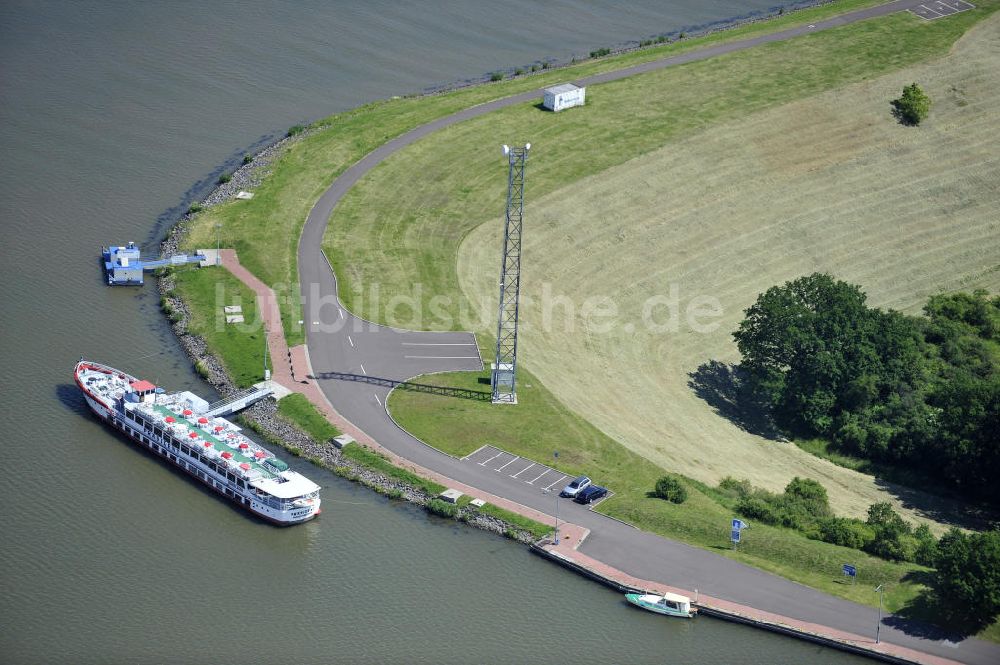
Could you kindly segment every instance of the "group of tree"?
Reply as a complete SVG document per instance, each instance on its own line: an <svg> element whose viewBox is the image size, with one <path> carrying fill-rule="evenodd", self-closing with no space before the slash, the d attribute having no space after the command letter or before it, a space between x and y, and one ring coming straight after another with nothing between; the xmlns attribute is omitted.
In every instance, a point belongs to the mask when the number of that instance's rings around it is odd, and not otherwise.
<svg viewBox="0 0 1000 665"><path fill-rule="evenodd" d="M864 551L887 560L916 562L922 565L933 566L936 560L939 545L927 525L921 525L915 528L894 511L889 503L876 503L869 507L866 520L835 516L829 505L826 489L816 480L794 477L780 494L753 487L747 480L739 481L727 477L720 482L720 489L735 497L734 510L743 517L766 524L794 529L813 539Z"/></svg>
<svg viewBox="0 0 1000 665"><path fill-rule="evenodd" d="M868 508L866 519L838 517L831 512L825 488L813 479L793 478L780 494L753 487L749 481L727 477L720 482L719 489L734 499L733 508L739 515L761 523L794 529L813 539L861 550L887 560L913 562L936 569L931 576L931 584L942 613L975 628L990 624L1000 613L1000 530L969 534L953 528L938 540L925 523L915 527L905 520L886 502L875 503Z"/></svg>
<svg viewBox="0 0 1000 665"><path fill-rule="evenodd" d="M749 309L734 336L743 358L741 365L755 394L769 407L777 424L794 436L823 437L844 453L881 463L913 470L953 488L959 495L1000 505L1000 385L1000 299L981 291L932 296L919 317L868 307L865 293L858 287L818 273L767 290Z"/></svg>

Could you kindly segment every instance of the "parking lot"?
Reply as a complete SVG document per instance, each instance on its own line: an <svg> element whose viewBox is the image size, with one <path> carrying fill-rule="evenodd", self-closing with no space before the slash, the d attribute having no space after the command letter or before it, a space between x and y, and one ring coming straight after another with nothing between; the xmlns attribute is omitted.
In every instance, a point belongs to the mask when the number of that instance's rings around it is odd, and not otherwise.
<svg viewBox="0 0 1000 665"><path fill-rule="evenodd" d="M926 20L931 20L975 8L972 4L963 0L933 0L908 10L912 13Z"/></svg>
<svg viewBox="0 0 1000 665"><path fill-rule="evenodd" d="M575 476L570 476L546 465L508 452L491 445L486 445L461 459L491 469L503 475L511 482L521 482L537 488L541 491L548 491L559 492ZM613 494L609 491L607 496L594 502L592 506L597 504Z"/></svg>

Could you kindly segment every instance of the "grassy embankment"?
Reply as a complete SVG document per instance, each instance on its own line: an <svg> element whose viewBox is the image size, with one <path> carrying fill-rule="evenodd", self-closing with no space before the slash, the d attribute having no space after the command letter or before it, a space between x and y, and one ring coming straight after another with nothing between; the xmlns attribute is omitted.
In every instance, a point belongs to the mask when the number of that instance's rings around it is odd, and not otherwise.
<svg viewBox="0 0 1000 665"><path fill-rule="evenodd" d="M918 313L928 296L936 292L1000 287L1000 226L995 212L1000 204L1000 163L992 146L1000 125L1000 18L995 15L973 28L946 56L717 125L533 201L524 242L522 294L533 301L522 308L521 359L567 407L648 460L711 485L736 472L775 492L796 475L814 478L828 488L831 504L840 514L863 516L869 504L891 499L908 519L949 520L968 508L928 494L922 482L912 492L883 481L904 479L898 472L875 479L768 438L733 385L730 364L740 361L731 334L759 292L816 270L862 286L872 305ZM467 235L458 258L461 285L472 301L495 299L495 275L480 268L496 260L497 224L481 226ZM889 101L917 80L934 99L931 115L919 128L901 126L891 118ZM641 315L647 297L678 291L682 318L674 330L654 330ZM597 333L579 306L594 294L608 297L619 309L605 332ZM698 296L712 297L720 309L711 329L699 330L683 319L684 308ZM540 301L541 284L577 306L576 315L566 316L558 307L548 327Z"/></svg>
<svg viewBox="0 0 1000 665"><path fill-rule="evenodd" d="M682 144L636 165L602 175L606 187L592 179L546 199L532 210L538 230L524 254L545 267L540 278L552 277L580 285L569 296L602 292L596 282L644 259L655 274L658 265L678 265L703 286L735 264L745 268L728 283L760 281L763 287L782 280L761 267L780 259L788 270L802 270L800 256L815 257L809 247L839 248L828 260L837 266L880 273L877 296L883 301L895 288L896 296L922 302L922 291L937 284L976 285L993 273L981 270L983 242L997 227L982 215L996 191L987 174L997 167L982 141L997 132L983 116L996 108L996 68L987 67L991 57L973 47L947 62L899 75L918 74L933 82L940 115L950 121L916 135L895 135L896 125L883 132L889 90L897 90L896 82L882 80L819 97L797 106L729 125L723 133L701 133L702 145ZM624 490L601 510L649 529L709 548L725 546L729 511L726 495L695 482L690 502L678 507L643 496L661 470L637 455L627 474L617 473L623 448L598 432L582 439L567 418L573 417L554 396L520 402L518 417L474 405L396 391L389 402L394 416L409 430L437 447L461 456L488 442L535 459L548 459L553 449L579 448L592 464L579 467L566 460L565 472L590 472ZM922 589L912 576L920 567L892 564L776 529L757 530L762 542L745 543L746 562L836 594L873 605L870 587L849 589L837 582L842 560L865 560L859 566L878 570L868 581L895 580L892 609L906 605ZM638 361L625 374L640 379L663 350L637 344L628 355L593 353L600 340L586 335L568 345L566 335L558 335L523 357L549 359L551 368L561 368L566 391L608 401L617 416L647 390L650 412L672 410L672 398L692 392L682 371L678 389L666 394L640 381L622 400L608 394L609 375L621 362ZM713 228L709 219L691 221L666 240L646 224L654 198L628 202L615 195L632 187L655 188L657 183L676 183L693 174L692 182L730 183L722 196L696 188L678 204L660 199L670 214L710 202L711 216L726 220L750 200L746 226ZM751 237L768 210L799 211L819 207L822 226L836 231L838 241L816 242L815 229L791 227L781 230L801 240L785 248L778 237ZM725 450L706 452L712 436L697 438L691 434L688 464L704 464L706 455L738 477L743 466L732 462ZM474 272L496 251L495 233L466 241L476 250L463 257ZM827 200L850 201L852 194L858 200L844 212L852 218L840 228L831 222ZM759 152L757 161L727 161L726 150L736 152L742 143ZM995 21L975 36L986 50L994 49ZM420 379L461 387L468 375L444 375ZM923 209L925 221L912 229L905 225L914 205ZM614 251L622 229L635 238L629 251ZM706 347L695 344L679 351L707 360ZM899 161L884 158L901 154L914 161L914 170L901 169ZM790 183L783 175L812 173L813 181ZM494 279L483 278L475 285L480 294L495 288ZM758 254L752 244L775 246L774 257ZM760 285L741 284L748 305ZM666 254L667 242L697 257ZM778 133L803 134L797 141L777 141ZM761 177L740 186L741 177L760 169ZM659 443L671 449L678 440L668 432ZM995 624L980 636L997 640L1000 632ZM934 178L930 202L918 195ZM719 249L731 240L743 257ZM942 164L955 172L955 179L941 179ZM753 450L767 467L767 446ZM599 366L579 362L589 354L598 357ZM701 151L704 163L692 170L693 156ZM719 336L727 338L733 321L724 322ZM636 418L632 427L649 427L649 419ZM888 245L888 235L911 250ZM877 254L890 247L891 264ZM943 266L955 274L940 282ZM581 386L580 377L592 378L593 386ZM661 167L666 161L679 162L674 170ZM606 255L595 268L593 252ZM859 115L860 122L845 122L846 115ZM537 325L540 319L528 312L527 322ZM816 132L823 123L831 125L830 132ZM702 405L710 419L724 421ZM417 170L435 172L425 161ZM739 306L726 307L738 319ZM706 271L691 269L703 260ZM634 243L650 246L646 255ZM973 122L963 135L961 124Z"/></svg>
<svg viewBox="0 0 1000 665"><path fill-rule="evenodd" d="M177 271L178 278L175 293L185 302L191 313L188 325L189 332L202 336L211 350L223 363L229 375L238 386L248 386L261 380L263 343L254 294L227 271L221 268L211 267L199 269L184 268ZM292 393L277 402L278 412L281 417L307 434L317 443L329 445L329 440L341 433L302 395ZM394 465L380 454L359 445L350 445L342 450L343 458L433 496L440 494L446 487ZM497 517L540 538L552 530L547 526L487 503L478 511ZM223 306L237 304L243 307L246 324L225 324ZM271 443L285 448L294 454L301 455L302 451L272 438L251 423L247 423ZM351 469L329 465L315 458L313 462L345 477L353 478Z"/></svg>
<svg viewBox="0 0 1000 665"><path fill-rule="evenodd" d="M216 357L220 359L229 375L237 386L246 387L263 380L263 355L266 351L263 336L263 326L258 314L255 294L224 268L213 266L205 268L192 267L175 269L176 284L174 292L187 306L190 313L188 331L204 338L208 347ZM241 305L245 322L241 324L226 324L223 307L229 305Z"/></svg>
<svg viewBox="0 0 1000 665"><path fill-rule="evenodd" d="M525 235L525 291L537 305L524 307L523 358L566 405L647 458L710 484L740 468L757 484L779 490L795 474L818 478L828 487L836 510L861 516L870 504L891 497L872 478L850 473L747 432L723 417L688 386L689 377L710 359L735 360L730 335L741 310L770 285L810 270L852 271L866 289L876 277L900 299L955 281L937 281L946 269L960 279L976 275L990 220L989 205L971 205L984 181L974 171L989 163L980 138L955 123L936 131L929 125L909 134L891 119L881 71L912 73L906 66L944 56L969 27L997 9L994 1L972 12L929 23L903 13L784 43L593 87L587 108L547 115L527 104L448 128L400 152L358 183L335 213L326 239L346 300L356 308L366 294L352 284L378 284L383 299L402 293L424 301L443 295L452 301L449 321L422 320L423 327L454 327L464 298L455 266L463 261L474 302L494 302L497 223L480 224L503 201L504 164L491 146L499 135L530 138L534 144L528 175L529 214L536 220ZM703 294L719 296L726 316L713 334L652 335L635 322L645 295L664 292L671 281L680 285L686 299ZM580 320L572 333L545 333L536 285L548 283L578 306L593 294L608 295L631 316L612 335L591 335ZM907 159L911 155L937 155L950 166L964 159L964 166L934 175L933 163ZM950 117L988 107L973 100ZM942 84L938 107L956 95ZM640 155L649 154L608 169L608 161ZM380 320L382 312L361 308L362 315ZM913 225L915 204L928 215ZM463 238L471 250L457 257ZM885 249L896 269L886 271ZM657 154L657 139L670 147ZM583 177L602 167L601 176Z"/></svg>
<svg viewBox="0 0 1000 665"><path fill-rule="evenodd" d="M215 246L217 225L221 225L222 246L236 248L242 264L279 294L298 294L296 252L300 231L309 210L327 186L345 169L385 142L423 124L471 106L553 84L658 59L710 45L735 40L813 22L854 9L881 3L877 0L843 0L695 39L680 41L498 82L425 97L408 97L376 102L314 122L306 139L293 142L269 168L269 173L251 201L231 201L196 214L184 248ZM304 333L298 325L301 310L297 297L280 304L284 329L289 346L304 343Z"/></svg>
<svg viewBox="0 0 1000 665"><path fill-rule="evenodd" d="M505 193L505 165L497 144L533 142L526 179L527 195L531 205L549 193L722 123L945 54L966 29L996 8L992 4L930 24L906 12L592 87L587 107L556 114L543 112L529 102L443 129L392 156L353 187L333 214L323 245L338 273L341 297L350 310L372 321L434 329L462 329L471 325L459 316L465 301L456 270L459 246L467 234L485 221L500 221ZM393 295L413 296L425 316L415 321L389 321L370 291L377 285L382 305ZM447 311L447 316L431 319L426 312ZM495 257L484 268L493 275ZM431 309L431 298L447 300Z"/></svg>
<svg viewBox="0 0 1000 665"><path fill-rule="evenodd" d="M925 569L914 564L891 563L861 552L813 540L791 530L755 524L738 550L732 551L728 541L733 500L718 490L688 479L689 499L679 505L648 496L664 470L632 452L568 410L531 374L521 369L518 407L508 409L473 400L444 398L420 392L393 390L388 406L394 418L415 436L447 453L463 457L485 444L493 444L520 456L551 463L553 451L559 451L559 470L570 475L589 474L596 483L612 487L616 496L600 505L600 511L661 535L688 542L832 594L868 605L878 602L870 590L879 583L888 583L887 607L895 611L916 597L924 588L909 575ZM456 372L422 377L422 383L481 390L478 373ZM840 574L843 562L855 562L859 571L856 585L845 584Z"/></svg>
<svg viewBox="0 0 1000 665"><path fill-rule="evenodd" d="M320 444L326 444L333 438L342 433L330 423L308 400L303 394L293 393L284 397L278 401L278 413L288 421L296 425L306 433L316 442Z"/></svg>

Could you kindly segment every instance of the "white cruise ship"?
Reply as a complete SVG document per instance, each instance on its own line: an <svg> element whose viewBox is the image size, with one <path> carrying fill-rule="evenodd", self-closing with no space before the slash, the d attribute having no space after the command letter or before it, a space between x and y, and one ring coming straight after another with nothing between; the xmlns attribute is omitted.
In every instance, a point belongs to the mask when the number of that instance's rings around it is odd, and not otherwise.
<svg viewBox="0 0 1000 665"><path fill-rule="evenodd" d="M220 494L267 521L281 525L287 525L308 521L320 513L319 486L295 471L269 451L242 435L239 427L221 417L207 417L208 402L188 391L168 393L148 382L103 364L82 360L75 366L74 377L91 409L110 426L126 434L138 444L197 479Z"/></svg>

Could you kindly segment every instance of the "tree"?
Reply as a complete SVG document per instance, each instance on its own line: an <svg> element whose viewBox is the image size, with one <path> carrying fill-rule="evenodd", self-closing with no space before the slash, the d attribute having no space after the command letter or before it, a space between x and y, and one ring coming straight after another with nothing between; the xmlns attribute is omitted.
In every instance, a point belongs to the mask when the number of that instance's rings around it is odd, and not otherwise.
<svg viewBox="0 0 1000 665"><path fill-rule="evenodd" d="M875 555L888 560L910 560L914 557L915 544L909 536L912 528L892 508L890 503L880 502L869 506L867 524L874 529L874 539L869 543L867 551Z"/></svg>
<svg viewBox="0 0 1000 665"><path fill-rule="evenodd" d="M928 115L931 104L931 100L915 82L910 85L904 86L902 96L892 101L894 113L904 124L916 126Z"/></svg>
<svg viewBox="0 0 1000 665"><path fill-rule="evenodd" d="M672 474L670 474L660 478L656 483L654 493L657 497L664 499L677 504L683 503L687 497L687 491L680 478Z"/></svg>
<svg viewBox="0 0 1000 665"><path fill-rule="evenodd" d="M1000 530L968 535L953 527L938 542L937 571L933 584L944 604L964 610L964 614L988 624L1000 613Z"/></svg>
<svg viewBox="0 0 1000 665"><path fill-rule="evenodd" d="M784 501L789 509L803 511L809 518L818 519L830 516L831 512L829 506L827 492L822 484L812 479L795 477L785 486Z"/></svg>

